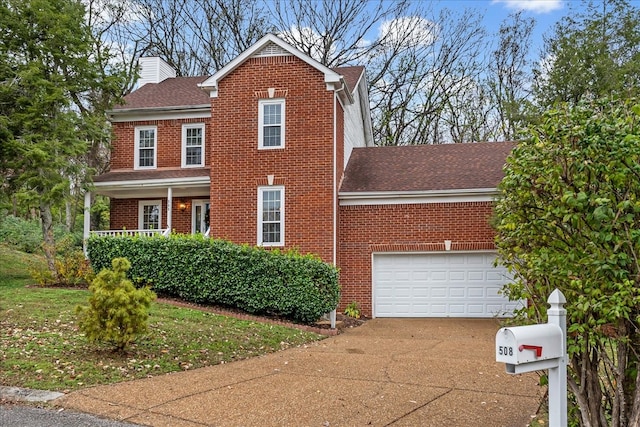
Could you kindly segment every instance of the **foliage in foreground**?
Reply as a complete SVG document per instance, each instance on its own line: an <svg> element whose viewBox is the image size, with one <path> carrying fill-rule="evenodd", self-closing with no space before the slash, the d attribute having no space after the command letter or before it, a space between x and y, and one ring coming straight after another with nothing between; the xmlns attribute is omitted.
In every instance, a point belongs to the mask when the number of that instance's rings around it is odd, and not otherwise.
<svg viewBox="0 0 640 427"><path fill-rule="evenodd" d="M40 258L11 250L0 244L0 362L0 385L67 391L95 385L112 383L235 361L276 351L322 339L320 335L280 326L236 319L211 313L154 302L149 311L149 333L134 343L124 352L114 352L106 347L89 345L84 335L79 332L74 307L87 302L87 290L32 287L24 287L32 282L26 268L31 262L45 262Z"/></svg>
<svg viewBox="0 0 640 427"><path fill-rule="evenodd" d="M283 252L233 244L227 241L206 239L199 235L175 235L167 238L161 236L147 237L143 236L91 237L88 243L88 255L92 266L96 271L109 266L113 258L125 257L131 261L132 267L128 276L135 282L152 283L154 290L160 294L175 296L187 301L203 304L219 304L238 308L250 313L281 316L301 323L311 323L336 308L339 301L338 273L336 268L311 255L301 255L295 252Z"/></svg>
<svg viewBox="0 0 640 427"><path fill-rule="evenodd" d="M538 125L531 129L528 138L520 143L508 160L496 210L497 243L500 261L515 273L516 281L506 289L512 299L528 299L532 304L517 314L522 322L546 322L546 298L557 287L567 297L568 347L570 361L568 382L579 411L579 419L572 422L587 426L640 426L640 321L640 104L606 99L572 107L561 107L546 114Z"/></svg>
<svg viewBox="0 0 640 427"><path fill-rule="evenodd" d="M103 269L92 282L89 288L91 295L89 299L89 306L79 306L75 308L79 318L79 327L90 342L100 342L112 344L117 350L122 351L140 336L147 332L148 314L148 309L151 303L156 297L155 293L147 287L136 289L126 275L131 266L130 262L125 258L115 258L112 262L112 269Z"/></svg>

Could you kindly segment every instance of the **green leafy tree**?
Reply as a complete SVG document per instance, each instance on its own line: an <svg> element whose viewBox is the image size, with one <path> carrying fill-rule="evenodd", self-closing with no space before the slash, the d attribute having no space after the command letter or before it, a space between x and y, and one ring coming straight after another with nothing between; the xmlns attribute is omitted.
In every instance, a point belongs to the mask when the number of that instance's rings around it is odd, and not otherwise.
<svg viewBox="0 0 640 427"><path fill-rule="evenodd" d="M114 345L117 350L123 350L141 335L147 332L148 324L148 308L157 295L148 288L136 289L126 275L131 266L130 262L125 258L115 258L112 262L112 269L103 269L93 281L89 288L92 294L89 300L89 306L77 306L76 311L79 316L79 326L81 331L86 334L88 340L92 342L100 342Z"/></svg>
<svg viewBox="0 0 640 427"><path fill-rule="evenodd" d="M536 76L534 87L536 102L543 107L551 106L556 102L567 102L575 104L584 97L592 99L608 96L620 96L625 97L637 95L637 90L640 85L640 9L626 0L603 0L596 2L589 2L583 13L570 13L555 25L553 34L545 40L544 60L535 72Z"/></svg>
<svg viewBox="0 0 640 427"><path fill-rule="evenodd" d="M504 288L512 299L528 299L530 305L516 314L521 322L546 322L546 298L557 287L567 298L569 371L568 383L579 412L579 424L585 426L640 426L640 370L638 366L640 347L640 105L634 102L603 99L573 106L563 106L545 113L538 124L529 129L527 138L518 145L508 159L496 207L497 246L500 261L515 274L515 282Z"/></svg>
<svg viewBox="0 0 640 427"><path fill-rule="evenodd" d="M55 275L55 259L52 210L68 197L72 181L77 183L77 177L83 175L84 165L79 161L86 153L93 140L103 139L107 125L104 114L104 101L116 101L118 91L122 77L114 68L112 74L105 67L109 57L108 52L96 52L91 28L87 24L85 7L79 0L0 0L0 141L2 148L0 160L4 191L21 191L30 193L37 202L43 232L45 253L49 268Z"/></svg>

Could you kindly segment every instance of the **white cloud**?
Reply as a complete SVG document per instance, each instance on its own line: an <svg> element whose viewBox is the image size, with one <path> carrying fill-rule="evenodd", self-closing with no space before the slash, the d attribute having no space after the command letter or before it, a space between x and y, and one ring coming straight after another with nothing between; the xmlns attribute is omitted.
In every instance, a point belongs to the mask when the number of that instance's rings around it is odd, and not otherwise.
<svg viewBox="0 0 640 427"><path fill-rule="evenodd" d="M293 26L288 30L278 34L286 41L296 46L303 46L309 49L310 56L321 63L325 55L324 38L310 27ZM332 57L335 52L335 46L331 45L329 48L329 57Z"/></svg>
<svg viewBox="0 0 640 427"><path fill-rule="evenodd" d="M437 38L438 29L436 24L419 16L407 16L383 22L380 27L379 36L381 40L385 40L385 44L399 46L404 46L431 45Z"/></svg>
<svg viewBox="0 0 640 427"><path fill-rule="evenodd" d="M503 4L508 8L516 10L524 10L536 13L546 13L561 9L563 6L563 0L492 0L492 4L500 3L498 4Z"/></svg>

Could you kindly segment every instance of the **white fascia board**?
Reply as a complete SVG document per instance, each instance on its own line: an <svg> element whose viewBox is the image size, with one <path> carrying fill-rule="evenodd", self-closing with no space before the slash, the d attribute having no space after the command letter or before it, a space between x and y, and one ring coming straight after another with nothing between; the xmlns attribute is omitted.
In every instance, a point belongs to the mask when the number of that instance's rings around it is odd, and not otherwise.
<svg viewBox="0 0 640 427"><path fill-rule="evenodd" d="M112 110L107 112L111 122L125 122L134 121L157 120L166 120L211 118L211 108L210 104L204 104L202 105L190 106L168 107L141 108Z"/></svg>
<svg viewBox="0 0 640 427"><path fill-rule="evenodd" d="M363 72L354 90L360 91L360 98L362 109L361 113L363 118L365 130L365 146L369 147L374 145L373 140L373 128L369 100L368 83L366 77L366 72Z"/></svg>
<svg viewBox="0 0 640 427"><path fill-rule="evenodd" d="M411 204L446 203L479 202L489 202L494 201L498 193L497 189L493 188L483 188L481 189L439 190L425 191L401 192L339 192L339 200L341 206L374 205Z"/></svg>
<svg viewBox="0 0 640 427"><path fill-rule="evenodd" d="M347 86L342 76L338 76L340 77L339 81L326 83L327 90L332 90L337 93L340 100L343 105L353 104L354 100L352 93L348 89L347 91Z"/></svg>
<svg viewBox="0 0 640 427"><path fill-rule="evenodd" d="M153 188L178 187L201 186L210 184L210 177L186 177L184 178L160 179L137 180L119 181L114 181L98 182L93 184L98 191L102 189L132 189Z"/></svg>
<svg viewBox="0 0 640 427"><path fill-rule="evenodd" d="M206 80L198 85L201 89L209 91L211 97L218 97L218 82L234 70L267 44L271 42L323 73L325 83L339 83L341 79L340 75L297 49L273 34L267 34L246 50Z"/></svg>

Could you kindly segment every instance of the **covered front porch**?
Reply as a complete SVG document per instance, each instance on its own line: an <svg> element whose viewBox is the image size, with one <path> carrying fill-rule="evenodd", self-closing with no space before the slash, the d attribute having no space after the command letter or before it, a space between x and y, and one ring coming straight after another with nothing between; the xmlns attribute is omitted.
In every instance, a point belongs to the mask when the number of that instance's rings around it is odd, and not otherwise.
<svg viewBox="0 0 640 427"><path fill-rule="evenodd" d="M93 192L86 192L84 203L84 241L91 235L106 236L129 235L145 235L149 236L158 234L167 235L172 232L209 234L210 183L209 168L189 169L109 172L96 178ZM109 230L93 230L91 222L91 204L95 193L110 197L110 223Z"/></svg>

